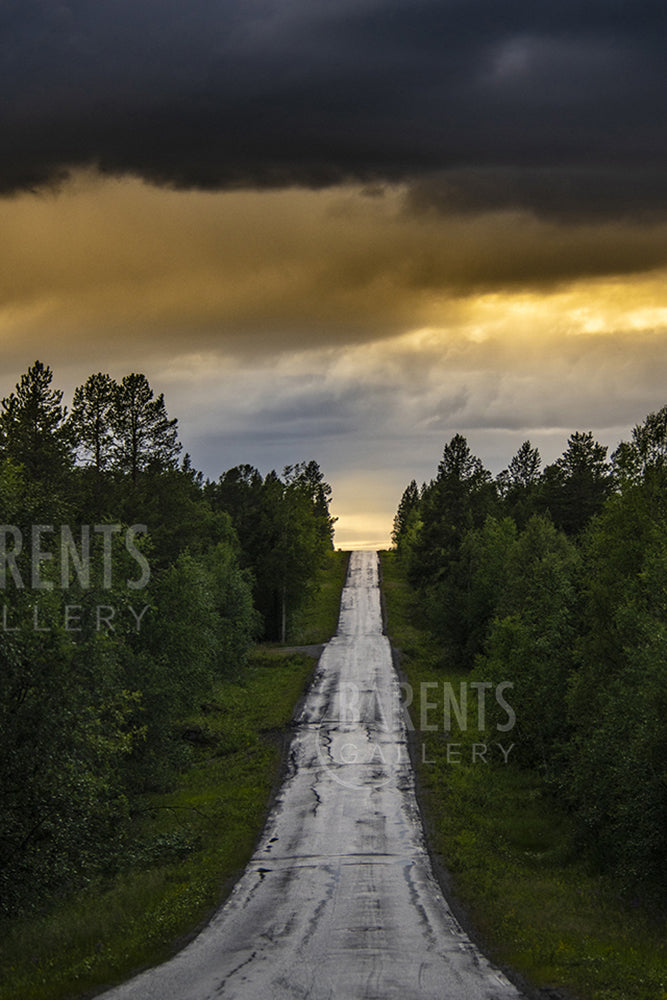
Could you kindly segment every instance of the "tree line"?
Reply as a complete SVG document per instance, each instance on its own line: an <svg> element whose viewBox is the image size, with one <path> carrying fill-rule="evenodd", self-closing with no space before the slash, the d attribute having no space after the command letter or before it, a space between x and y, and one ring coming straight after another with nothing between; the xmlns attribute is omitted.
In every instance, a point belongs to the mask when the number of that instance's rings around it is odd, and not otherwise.
<svg viewBox="0 0 667 1000"><path fill-rule="evenodd" d="M48 367L38 360L23 375L0 409L0 778L0 914L14 915L119 863L139 795L167 785L187 753L178 722L205 698L216 678L241 675L252 645L260 638L284 639L290 619L314 586L333 546L333 519L329 512L331 490L314 460L263 476L249 465L227 471L214 483L195 470L179 442L177 421L167 415L163 394L155 395L145 375L132 372L118 382L105 373L92 374L74 393L69 411Z"/></svg>
<svg viewBox="0 0 667 1000"><path fill-rule="evenodd" d="M393 540L410 582L418 590L428 625L440 642L445 662L479 681L513 682L512 703L516 713L513 756L525 767L537 769L575 818L581 847L600 868L628 890L664 907L667 841L667 409L648 415L610 456L590 432L573 432L560 459L543 468L540 453L527 440L495 480L459 433L446 444L435 478L420 487L413 480L404 491L394 521Z"/></svg>

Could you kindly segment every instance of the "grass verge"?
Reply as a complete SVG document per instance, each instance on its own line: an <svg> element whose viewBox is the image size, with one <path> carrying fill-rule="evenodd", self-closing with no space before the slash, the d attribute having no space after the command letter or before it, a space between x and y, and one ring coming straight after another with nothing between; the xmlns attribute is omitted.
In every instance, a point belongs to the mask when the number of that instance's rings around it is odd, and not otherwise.
<svg viewBox="0 0 667 1000"><path fill-rule="evenodd" d="M534 988L557 991L552 996L573 996L585 1000L667 1000L667 953L664 930L628 900L619 899L612 886L591 872L577 852L571 820L552 797L537 774L512 766L510 752L507 765L492 736L476 730L443 732L444 683L449 682L456 693L465 675L446 670L438 649L421 623L417 599L406 583L394 553L382 553L383 590L389 636L400 653L401 667L411 688L414 749L421 804L431 847L449 889L467 916L474 933L494 962L517 971ZM512 741L501 737L505 752Z"/></svg>
<svg viewBox="0 0 667 1000"><path fill-rule="evenodd" d="M314 596L294 616L288 631L288 644L293 645L317 645L326 642L336 633L339 615L341 591L345 581L350 552L338 550L329 553L324 571Z"/></svg>
<svg viewBox="0 0 667 1000"><path fill-rule="evenodd" d="M40 913L0 928L0 1000L54 1000L95 995L141 968L161 962L184 944L207 920L226 897L250 857L265 822L270 800L281 779L284 749L290 734L294 708L303 694L315 665L312 657L258 647L240 679L219 681L199 713L182 721L181 730L187 740L189 763L168 792L143 796L131 804L135 822L117 874L91 882L85 890ZM301 645L325 641L335 632L348 553L334 553L320 587L304 611L302 631L294 637Z"/></svg>

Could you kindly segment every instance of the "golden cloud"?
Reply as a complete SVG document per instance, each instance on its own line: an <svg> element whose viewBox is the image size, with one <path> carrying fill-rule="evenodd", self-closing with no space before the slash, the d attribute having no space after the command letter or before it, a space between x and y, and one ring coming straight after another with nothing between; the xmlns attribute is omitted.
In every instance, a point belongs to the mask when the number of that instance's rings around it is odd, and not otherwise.
<svg viewBox="0 0 667 1000"><path fill-rule="evenodd" d="M25 195L0 202L0 329L6 357L42 354L48 341L51 359L94 350L97 357L160 356L182 350L249 355L373 342L423 328L456 330L472 340L541 335L548 329L563 335L661 326L666 322L662 275L656 272L667 260L667 226L609 225L564 226L513 213L448 218L436 212L410 212L403 188L221 193L179 192L153 188L133 179L103 180L83 173L58 194Z"/></svg>

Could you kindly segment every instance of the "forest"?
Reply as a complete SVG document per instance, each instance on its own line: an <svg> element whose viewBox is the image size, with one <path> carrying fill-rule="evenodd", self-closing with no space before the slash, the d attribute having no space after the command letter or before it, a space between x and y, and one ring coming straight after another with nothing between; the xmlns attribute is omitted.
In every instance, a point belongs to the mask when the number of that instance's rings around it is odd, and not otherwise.
<svg viewBox="0 0 667 1000"><path fill-rule="evenodd" d="M526 440L508 465L495 479L458 433L446 445L435 478L419 487L414 479L405 489L394 520L393 540L398 558L419 599L425 620L441 651L442 663L463 671L477 683L511 683L511 703L517 718L512 734L514 766L533 770L574 819L580 850L594 868L648 907L665 909L665 859L667 855L667 409L649 414L611 454L588 432L573 432L560 459L544 468L539 451ZM490 706L487 725L507 719L501 708Z"/></svg>
<svg viewBox="0 0 667 1000"><path fill-rule="evenodd" d="M36 360L1 404L0 423L0 585L2 592L0 652L0 918L20 915L80 886L97 873L113 870L126 844L134 800L144 792L165 787L182 760L184 743L177 722L201 701L216 679L240 675L253 644L260 638L284 640L289 621L318 582L319 573L333 547L333 519L328 511L331 492L316 461L303 462L264 476L247 464L222 473L217 481L206 481L182 452L176 419L168 417L163 394L155 394L144 374L130 373L117 382L105 373L92 374L74 393L69 410L48 366Z"/></svg>

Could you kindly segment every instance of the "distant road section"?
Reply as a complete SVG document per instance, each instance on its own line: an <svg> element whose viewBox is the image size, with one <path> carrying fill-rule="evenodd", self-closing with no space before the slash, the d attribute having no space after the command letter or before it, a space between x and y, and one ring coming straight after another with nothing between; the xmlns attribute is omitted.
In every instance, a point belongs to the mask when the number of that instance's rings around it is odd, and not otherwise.
<svg viewBox="0 0 667 1000"><path fill-rule="evenodd" d="M382 632L377 553L353 551L342 599L338 633L324 649L291 746L288 773L258 848L232 895L204 931L174 959L103 995L108 1000L434 1000L518 1000L520 994L501 972L493 968L457 925L432 874L416 802L397 677L393 668L389 642Z"/></svg>

